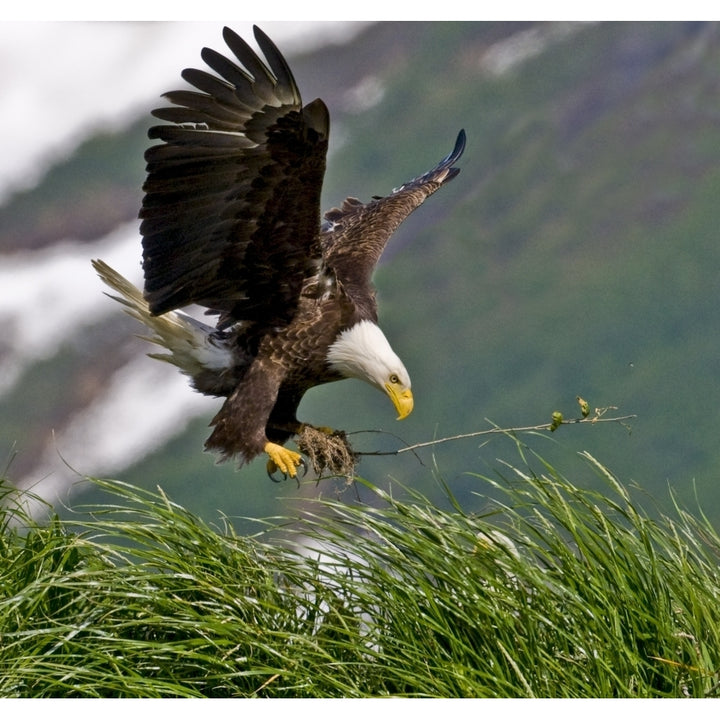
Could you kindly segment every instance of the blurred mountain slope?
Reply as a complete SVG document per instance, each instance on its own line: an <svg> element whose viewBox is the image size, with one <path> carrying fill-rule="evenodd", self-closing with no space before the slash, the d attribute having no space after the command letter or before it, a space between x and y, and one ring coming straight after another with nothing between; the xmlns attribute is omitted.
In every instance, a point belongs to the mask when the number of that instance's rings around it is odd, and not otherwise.
<svg viewBox="0 0 720 720"><path fill-rule="evenodd" d="M412 442L482 429L489 420L505 427L547 421L553 409L576 415L575 395L586 397L593 407L619 406L621 413L638 413L630 434L618 426L563 428L548 441L528 440L545 453L570 456L585 448L652 495L663 496L669 483L690 500L695 486L706 510L717 507L717 442L713 419L720 397L717 380L720 338L717 308L720 212L720 34L713 23L382 23L370 27L350 42L290 59L306 102L321 95L331 108L333 141L324 195L326 208L353 194L363 199L386 192L431 166L451 149L457 131L464 126L469 140L459 177L418 211L398 231L377 274L383 326L412 374L417 409L403 424L395 423L385 398L358 383L346 382L311 391L301 409L305 420L352 430L384 429ZM159 448L130 467L85 468L80 446L55 445L63 427L104 399L113 372L146 348L131 335L138 330L102 294L98 282L96 303L108 305L102 321L69 336L55 357L39 359L0 400L0 447L18 449L10 474L26 483L48 472L48 458L61 454L81 472L111 472L135 483L160 484L181 502L202 512L240 514L276 512L278 495L297 496L294 486L271 487L260 462L239 472L218 466L201 449L216 402L200 399L175 424L188 432L164 446L169 429L158 430ZM69 238L88 243L88 257L105 234L135 216L139 204L146 117L121 134L90 138L66 164L51 171L36 189L10 199L0 211L1 248L12 254ZM463 473L489 470L503 454L503 442L464 441L440 446L420 456L429 465L434 461L468 507L482 488ZM378 482L389 475L407 482L428 481L428 474L409 453L401 458L363 458L358 471ZM357 436L357 445L370 450L398 445L391 437L370 434ZM4 319L5 338L12 338L11 321Z"/></svg>

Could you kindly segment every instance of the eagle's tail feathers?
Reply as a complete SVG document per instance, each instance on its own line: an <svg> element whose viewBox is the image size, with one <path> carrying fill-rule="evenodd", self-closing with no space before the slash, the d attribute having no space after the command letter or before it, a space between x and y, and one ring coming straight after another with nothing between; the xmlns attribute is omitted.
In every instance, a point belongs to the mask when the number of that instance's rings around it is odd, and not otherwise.
<svg viewBox="0 0 720 720"><path fill-rule="evenodd" d="M152 335L139 335L142 339L160 346L170 353L148 353L149 357L176 365L185 374L194 379L209 370L220 371L228 368L232 363L232 355L229 348L218 335L215 329L179 311L173 311L157 316L153 315L141 291L120 274L101 260L93 260L92 264L96 272L106 285L119 294L105 294L125 306L125 312L140 322L152 331Z"/></svg>

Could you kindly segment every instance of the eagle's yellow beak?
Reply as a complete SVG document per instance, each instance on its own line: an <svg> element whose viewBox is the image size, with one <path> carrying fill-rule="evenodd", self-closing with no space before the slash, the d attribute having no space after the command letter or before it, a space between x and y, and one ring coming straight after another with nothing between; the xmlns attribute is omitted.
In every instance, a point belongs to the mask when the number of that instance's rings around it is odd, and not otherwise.
<svg viewBox="0 0 720 720"><path fill-rule="evenodd" d="M403 388L396 383L388 383L385 384L386 392L392 401L398 413L398 420L404 419L412 412L414 404L412 392L409 388Z"/></svg>

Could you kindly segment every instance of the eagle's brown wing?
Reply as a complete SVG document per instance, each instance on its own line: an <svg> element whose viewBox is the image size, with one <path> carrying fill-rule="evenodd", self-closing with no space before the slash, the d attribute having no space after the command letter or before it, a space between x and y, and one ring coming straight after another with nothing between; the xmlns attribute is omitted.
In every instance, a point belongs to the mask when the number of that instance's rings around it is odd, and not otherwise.
<svg viewBox="0 0 720 720"><path fill-rule="evenodd" d="M452 166L462 155L465 145L465 132L461 129L452 152L431 170L396 189L388 196L375 198L366 204L354 198L347 198L340 208L335 208L325 213L326 231L323 235L323 251L325 263L332 268L348 293L358 302L370 296L371 278L377 263L390 237L404 219L428 197L459 173L459 169Z"/></svg>
<svg viewBox="0 0 720 720"><path fill-rule="evenodd" d="M304 279L316 271L321 254L318 238L321 193L329 131L328 111L320 99L303 107L300 94L287 63L270 39L256 27L253 31L266 63L231 29L225 28L222 35L241 66L210 49L203 49L202 58L218 76L196 69L186 69L181 76L199 91L175 91L164 95L174 106L153 110L155 116L172 124L153 126L148 135L163 142L146 151L147 177L141 216L145 294L154 315L195 303L221 314L221 326L238 320L275 325L287 322L294 312Z"/></svg>

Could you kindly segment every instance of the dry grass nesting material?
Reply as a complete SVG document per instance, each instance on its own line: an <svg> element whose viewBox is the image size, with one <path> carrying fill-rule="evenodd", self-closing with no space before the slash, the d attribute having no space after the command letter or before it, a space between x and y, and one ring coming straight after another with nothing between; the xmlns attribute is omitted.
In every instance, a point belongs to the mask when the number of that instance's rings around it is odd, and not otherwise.
<svg viewBox="0 0 720 720"><path fill-rule="evenodd" d="M297 445L302 454L308 458L317 477L327 474L351 478L354 474L358 458L343 431L327 431L316 428L306 424L297 438Z"/></svg>

